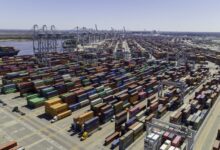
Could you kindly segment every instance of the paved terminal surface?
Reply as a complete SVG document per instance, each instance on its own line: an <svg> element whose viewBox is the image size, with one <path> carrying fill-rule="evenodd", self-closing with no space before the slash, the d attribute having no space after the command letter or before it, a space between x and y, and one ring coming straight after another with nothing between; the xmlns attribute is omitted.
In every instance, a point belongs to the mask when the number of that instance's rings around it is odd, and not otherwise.
<svg viewBox="0 0 220 150"><path fill-rule="evenodd" d="M122 42L122 46L127 54L126 55L126 59L130 60L131 58L131 52L127 42L127 40L125 40Z"/></svg>
<svg viewBox="0 0 220 150"><path fill-rule="evenodd" d="M111 131L113 132L114 127L114 123L109 122L103 125L101 130L95 133L89 138L85 141L81 142L77 135L72 136L68 131L73 120L73 118L86 111L89 110L89 107L86 107L77 111L73 113L71 117L68 117L52 124L45 118L44 113L44 108L42 107L35 109L31 110L24 105L26 105L26 101L18 96L18 93L14 94L2 95L1 94L0 99L4 100L9 105L0 107L0 144L1 144L9 140L16 140L19 145L23 146L27 149L34 150L44 149L53 150L83 150L88 148L93 149L110 149L103 146L104 139ZM11 111L14 106L19 106L20 110L21 110L27 114L23 116L18 114Z"/></svg>
<svg viewBox="0 0 220 150"><path fill-rule="evenodd" d="M119 41L118 40L116 44L113 52L116 57L116 51L117 53Z"/></svg>
<svg viewBox="0 0 220 150"><path fill-rule="evenodd" d="M42 149L55 150L84 150L88 149L93 150L104 150L110 149L110 146L105 147L103 145L105 137L114 132L114 122L109 122L103 125L101 130L95 133L90 137L84 141L80 141L78 135L72 135L68 131L73 120L73 117L75 117L90 109L89 106L74 112L71 116L61 120L52 124L50 122L44 115L44 107L37 108L32 110L26 107L26 101L23 97L19 97L19 93L13 93L15 94L0 95L0 99L7 103L7 106L0 106L0 144L1 144L9 140L16 140L20 146L24 146L28 150L38 150ZM213 143L217 133L217 130L220 126L220 101L219 97L214 107L212 108L211 113L207 119L204 123L201 131L199 131L198 138L195 144L195 150L207 150L211 149ZM146 132L141 136L128 148L131 150L144 150L144 139ZM13 107L18 106L20 110L26 113L26 115L22 116L16 113L11 112ZM172 112L167 112L161 119L167 123ZM194 96L194 92L187 95L184 100L184 103L188 103L188 100ZM197 91L202 85L210 79L206 78L203 83L196 88ZM208 66L212 66L212 73L216 72L215 71L215 67L212 63ZM137 105L147 104L146 100Z"/></svg>
<svg viewBox="0 0 220 150"><path fill-rule="evenodd" d="M126 50L124 51L130 53L130 49L128 45L127 40L125 40L122 42L122 47Z"/></svg>

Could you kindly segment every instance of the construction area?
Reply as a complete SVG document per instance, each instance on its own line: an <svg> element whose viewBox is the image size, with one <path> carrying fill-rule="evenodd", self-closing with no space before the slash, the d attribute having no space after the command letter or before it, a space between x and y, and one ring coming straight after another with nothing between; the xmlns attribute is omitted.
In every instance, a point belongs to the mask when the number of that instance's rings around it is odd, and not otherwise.
<svg viewBox="0 0 220 150"><path fill-rule="evenodd" d="M93 30L77 27L74 32L59 33L54 26L39 28L36 24L33 29L33 43L34 55L29 55L0 58L1 89L0 102L0 150L19 149L41 150L45 149L52 150L106 150L110 149L123 150L216 150L220 149L220 96L220 72L219 68L220 60L220 52L200 48L187 43L197 40L174 35L168 36L125 31L127 29L119 30L99 31L96 25Z"/></svg>

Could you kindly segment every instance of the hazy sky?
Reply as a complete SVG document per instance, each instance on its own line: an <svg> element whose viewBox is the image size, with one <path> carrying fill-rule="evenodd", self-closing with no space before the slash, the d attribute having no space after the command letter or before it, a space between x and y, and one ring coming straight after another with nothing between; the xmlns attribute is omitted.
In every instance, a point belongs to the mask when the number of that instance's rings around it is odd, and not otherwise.
<svg viewBox="0 0 220 150"><path fill-rule="evenodd" d="M34 23L41 25L45 24L50 25L54 24L59 29L71 29L79 26L94 27L94 24L97 24L99 28L109 29L110 27L119 28L126 27L126 29L135 30L142 30L144 29L149 30L172 31L220 31L220 0L0 0L0 29L31 29Z"/></svg>

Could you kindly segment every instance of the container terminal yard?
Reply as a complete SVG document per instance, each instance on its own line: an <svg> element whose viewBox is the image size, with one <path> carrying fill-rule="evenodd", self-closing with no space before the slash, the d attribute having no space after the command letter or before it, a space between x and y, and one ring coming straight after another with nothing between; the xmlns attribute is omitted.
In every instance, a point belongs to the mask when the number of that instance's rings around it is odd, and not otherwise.
<svg viewBox="0 0 220 150"><path fill-rule="evenodd" d="M127 149L132 150L220 150L220 96L220 72L219 68L220 60L220 52L212 49L208 42L197 38L199 36L168 33L164 34L126 31L124 27L123 31L105 31L93 30L80 29L73 32L57 32L54 25L49 29L45 26L41 27L35 25L32 34L34 55L5 56L0 59L1 88L0 103L0 150L19 150L23 149L38 150L42 149L59 150L106 150L110 149L123 150Z"/></svg>

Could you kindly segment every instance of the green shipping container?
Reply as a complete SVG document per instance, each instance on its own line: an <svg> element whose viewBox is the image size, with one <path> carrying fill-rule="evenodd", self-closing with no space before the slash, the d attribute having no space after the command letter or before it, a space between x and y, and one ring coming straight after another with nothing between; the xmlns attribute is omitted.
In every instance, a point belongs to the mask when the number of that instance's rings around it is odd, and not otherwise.
<svg viewBox="0 0 220 150"><path fill-rule="evenodd" d="M65 99L66 97L70 97L68 96L75 94L73 92L69 92L69 93L62 94L60 97L61 99Z"/></svg>
<svg viewBox="0 0 220 150"><path fill-rule="evenodd" d="M104 98L102 97L106 96L106 93L107 92L103 91L98 93L99 97Z"/></svg>
<svg viewBox="0 0 220 150"><path fill-rule="evenodd" d="M28 99L27 103L29 107L34 107L35 108L43 105L45 100L45 98L34 98L29 100Z"/></svg>
<svg viewBox="0 0 220 150"><path fill-rule="evenodd" d="M66 83L65 83L67 87L73 87L74 85L74 83L72 82L68 82Z"/></svg>
<svg viewBox="0 0 220 150"><path fill-rule="evenodd" d="M42 93L44 94L54 90L56 88L52 87L47 87L49 88L42 89Z"/></svg>
<svg viewBox="0 0 220 150"><path fill-rule="evenodd" d="M39 97L39 94L32 94L27 96L27 100L28 100Z"/></svg>
<svg viewBox="0 0 220 150"><path fill-rule="evenodd" d="M3 91L5 94L14 93L18 90L14 88L8 88L10 89L6 89Z"/></svg>
<svg viewBox="0 0 220 150"><path fill-rule="evenodd" d="M101 92L104 91L104 86L100 86L96 88L97 92Z"/></svg>

